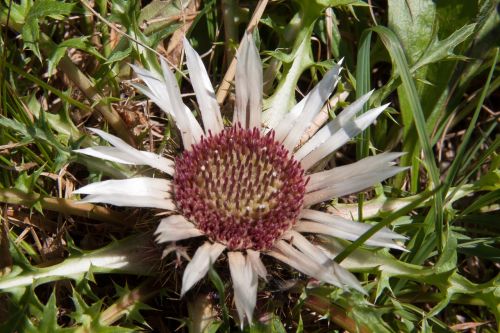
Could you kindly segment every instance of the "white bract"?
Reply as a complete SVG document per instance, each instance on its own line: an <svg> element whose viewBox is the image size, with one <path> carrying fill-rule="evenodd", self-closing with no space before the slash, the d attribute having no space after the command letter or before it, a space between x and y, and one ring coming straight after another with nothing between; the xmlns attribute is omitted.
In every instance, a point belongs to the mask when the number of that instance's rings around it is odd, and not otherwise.
<svg viewBox="0 0 500 333"><path fill-rule="evenodd" d="M330 155L374 122L387 106L376 107L360 115L372 92L363 96L343 110L335 119L326 124L301 147L297 147L303 135L333 92L340 78L340 63L328 71L312 91L306 96L272 128L267 124L261 124L262 104L262 70L258 51L251 36L247 34L239 51L235 82L236 98L233 127L225 128L210 80L200 57L185 39L184 44L188 70L201 113L202 127L182 100L177 82L166 63L162 61L162 76L135 66L131 66L146 85L134 84L136 88L155 103L175 121L181 135L185 151L176 162L149 152L139 151L118 138L97 129L91 130L112 145L82 149L77 152L113 162L137 165L147 165L166 173L167 179L141 177L122 180L109 180L88 185L75 192L88 195L82 201L104 203L122 206L158 208L174 212L169 217L162 219L156 231L157 243L178 241L194 237L206 237L206 242L198 248L183 274L181 296L206 275L212 264L226 251L234 290L235 303L242 325L246 317L250 323L256 303L258 278L267 279L267 271L260 258L261 254L269 255L318 280L343 288L351 288L364 293L363 287L352 274L333 261L328 251L310 241L302 234L319 234L353 241L370 229L369 225L353 221L314 209L312 205L365 189L394 175L405 169L393 165L401 153L386 153L369 157L352 164L320 172L307 172L317 163ZM405 250L399 242L406 238L384 227L366 242L367 246L386 247Z"/></svg>

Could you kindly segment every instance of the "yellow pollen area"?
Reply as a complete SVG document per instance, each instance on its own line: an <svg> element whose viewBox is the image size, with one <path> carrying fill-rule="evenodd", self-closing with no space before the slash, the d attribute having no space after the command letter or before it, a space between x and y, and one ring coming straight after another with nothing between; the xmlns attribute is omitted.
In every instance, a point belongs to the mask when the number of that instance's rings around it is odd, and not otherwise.
<svg viewBox="0 0 500 333"><path fill-rule="evenodd" d="M201 166L195 182L200 189L204 189L204 200L213 208L223 212L228 216L239 217L246 217L252 219L258 219L277 206L277 200L273 197L284 185L277 172L273 170L273 166L262 153L260 161L256 153L245 147L238 147L240 151L230 151L223 153L217 152L205 162Z"/></svg>

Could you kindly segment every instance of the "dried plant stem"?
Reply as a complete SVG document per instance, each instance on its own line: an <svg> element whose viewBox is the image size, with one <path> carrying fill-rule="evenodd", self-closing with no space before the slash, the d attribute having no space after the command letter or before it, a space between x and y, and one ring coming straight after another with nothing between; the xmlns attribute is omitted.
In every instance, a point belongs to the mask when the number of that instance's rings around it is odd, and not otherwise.
<svg viewBox="0 0 500 333"><path fill-rule="evenodd" d="M131 133L127 128L124 122L117 112L108 104L101 103L98 101L102 100L102 96L97 91L88 77L76 67L72 61L65 55L61 60L58 67L83 93L90 102L95 104L95 108L104 118L108 123L116 132L119 136L130 144L135 146L135 141Z"/></svg>
<svg viewBox="0 0 500 333"><path fill-rule="evenodd" d="M226 58L226 62L231 62L234 57L234 53L231 47L238 39L238 31L235 18L236 18L236 12L238 8L237 2L233 0L223 0L221 3L223 17L224 27L224 37L225 41L224 46Z"/></svg>
<svg viewBox="0 0 500 333"><path fill-rule="evenodd" d="M58 212L63 214L81 216L122 226L126 226L126 215L103 207L87 203L78 203L77 201L67 199L51 197L45 197L35 193L27 194L15 189L0 189L0 202L25 206L30 207L39 202L43 208L48 210Z"/></svg>
<svg viewBox="0 0 500 333"><path fill-rule="evenodd" d="M182 14L180 18L182 20L182 24L172 35L169 41L166 51L166 55L170 65L176 68L176 70L181 67L182 63L182 54L183 48L182 41L194 21L195 16L191 15L197 12L201 4L201 0L194 0L190 1L185 10L182 10Z"/></svg>
<svg viewBox="0 0 500 333"><path fill-rule="evenodd" d="M81 0L81 3L94 15L101 21L107 25L107 26L120 35L122 35L133 41L138 44L159 56L162 57L162 55L158 52L152 48L137 39L116 27L113 23L109 21L102 16L96 11L95 11L90 3L85 0Z"/></svg>
<svg viewBox="0 0 500 333"><path fill-rule="evenodd" d="M216 97L219 104L223 104L229 92L230 87L235 75L237 59L233 58L217 91ZM251 33L258 23L263 14L265 7L267 6L268 0L260 0L256 7L251 19L246 29L247 32Z"/></svg>
<svg viewBox="0 0 500 333"><path fill-rule="evenodd" d="M326 44L327 59L331 59L332 56L331 53L333 41L332 42L333 34L333 9L330 7L325 10L325 14L326 32L327 32L326 37Z"/></svg>
<svg viewBox="0 0 500 333"><path fill-rule="evenodd" d="M188 303L188 311L190 319L189 328L189 332L194 333L200 333L207 332L207 328L216 321L220 319L216 307L213 303L212 298L209 294L201 293L195 296L197 297L189 302Z"/></svg>
<svg viewBox="0 0 500 333"><path fill-rule="evenodd" d="M306 131L301 138L299 145L301 146L311 138L329 119L329 111L337 106L339 102L344 102L347 98L349 96L349 92L346 91L339 94L335 94L327 103L322 109L318 115L314 118L313 122Z"/></svg>
<svg viewBox="0 0 500 333"><path fill-rule="evenodd" d="M137 306L139 303L143 303L158 293L161 289L152 287L154 283L154 279L148 279L136 288L123 295L114 303L102 312L100 319L103 324L108 325L112 325L133 310L133 307Z"/></svg>

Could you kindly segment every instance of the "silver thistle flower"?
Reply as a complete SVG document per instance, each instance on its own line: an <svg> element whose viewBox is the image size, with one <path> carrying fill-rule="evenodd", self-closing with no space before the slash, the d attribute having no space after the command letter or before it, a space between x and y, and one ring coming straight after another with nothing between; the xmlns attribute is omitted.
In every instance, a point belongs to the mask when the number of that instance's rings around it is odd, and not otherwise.
<svg viewBox="0 0 500 333"><path fill-rule="evenodd" d="M204 130L182 100L176 80L166 63L162 60L163 77L136 66L132 67L147 86L135 84L135 88L148 97L174 119L180 131L185 151L174 161L152 153L137 150L118 138L100 130L89 129L113 145L81 149L76 152L119 163L138 165L148 165L167 174L169 179L141 177L123 180L109 180L91 184L79 189L74 193L87 195L82 201L123 206L161 208L174 213L161 221L156 231L158 243L172 242L195 237L204 237L208 240L198 248L183 274L181 296L207 274L210 267L226 249L237 310L242 324L245 316L250 323L256 303L258 276L266 281L267 271L260 258L261 254L271 256L316 279L336 286L365 292L355 276L330 259L333 255L326 249L312 243L301 234L314 233L354 241L371 226L310 208L315 204L362 190L403 170L392 163L401 153L385 153L370 157L349 165L314 173L308 173L314 165L335 151L374 122L388 105L377 107L356 117L371 95L371 91L348 106L333 120L325 125L302 146L297 147L302 136L336 87L341 69L340 64L334 66L307 96L300 101L273 129L261 123L262 105L262 70L258 51L250 34L246 36L239 52L235 82L236 90L236 105L232 127L224 128L214 91L201 59L188 42L184 41L188 70L202 116ZM397 242L406 238L385 227L367 241L365 245L403 249Z"/></svg>

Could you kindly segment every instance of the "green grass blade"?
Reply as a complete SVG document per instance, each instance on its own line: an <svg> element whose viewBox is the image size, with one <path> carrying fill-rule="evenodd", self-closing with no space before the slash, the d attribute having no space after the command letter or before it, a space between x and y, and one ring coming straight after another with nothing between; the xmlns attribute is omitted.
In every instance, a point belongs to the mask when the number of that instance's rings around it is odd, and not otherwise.
<svg viewBox="0 0 500 333"><path fill-rule="evenodd" d="M86 112L91 113L92 109L87 105L80 102L68 96L62 92L55 88L51 86L42 80L33 75L30 74L18 67L14 65L9 63L5 63L6 67L29 80L38 85L44 89L51 92L63 100Z"/></svg>
<svg viewBox="0 0 500 333"><path fill-rule="evenodd" d="M371 85L370 80L370 45L372 32L368 30L363 33L361 39L360 48L359 48L357 57L356 78L356 98L359 98L370 90ZM359 160L368 156L369 151L370 133L370 128L368 128L359 135L359 140L356 144L356 158ZM363 204L365 196L363 192L358 195L358 212L359 220L363 220ZM363 106L361 113L365 113L368 108L368 103Z"/></svg>
<svg viewBox="0 0 500 333"><path fill-rule="evenodd" d="M438 191L439 191L439 187L431 191L427 191L422 193L420 197L397 211L385 217L382 221L378 223L363 234L357 240L353 242L348 246L340 253L335 257L335 262L340 263L350 255L354 251L376 233L385 227L398 218L408 214L414 209L424 202Z"/></svg>
<svg viewBox="0 0 500 333"><path fill-rule="evenodd" d="M444 182L443 193L446 193L449 188L456 177L459 170L463 165L464 160L466 156L466 150L469 142L471 138L473 132L476 127L476 124L490 85L491 81L498 59L499 52L499 48L495 49L494 59L492 63L488 77L485 84L473 115L468 127L462 139L462 142L458 149L456 156L453 161Z"/></svg>
<svg viewBox="0 0 500 333"><path fill-rule="evenodd" d="M402 83L402 87L405 93L413 118L413 123L417 130L419 142L422 147L424 155L424 162L435 190L440 183L439 171L435 160L429 134L427 130L426 122L419 98L417 90L401 45L395 34L388 28L381 26L377 26L371 29L378 34L388 51L396 65L396 69L400 75ZM444 247L445 240L443 230L443 216L441 192L439 190L434 197L435 214L434 219L436 231L438 235L438 250L441 251Z"/></svg>

